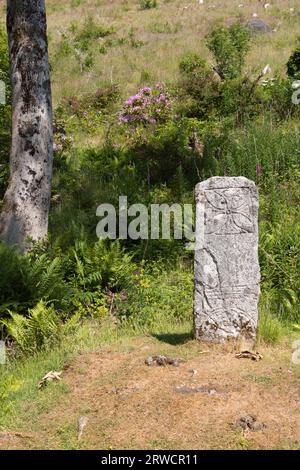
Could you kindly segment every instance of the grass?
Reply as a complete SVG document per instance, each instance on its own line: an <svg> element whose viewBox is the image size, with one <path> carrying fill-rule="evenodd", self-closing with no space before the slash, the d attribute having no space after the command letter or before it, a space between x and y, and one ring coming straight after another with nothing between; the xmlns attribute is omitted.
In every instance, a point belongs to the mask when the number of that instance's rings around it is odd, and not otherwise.
<svg viewBox="0 0 300 470"><path fill-rule="evenodd" d="M225 346L202 344L191 339L191 323L177 323L166 321L147 332L133 330L125 324L118 329L109 322L102 325L88 323L81 326L76 336L69 337L60 347L8 365L0 371L1 389L5 383L10 396L3 400L0 415L0 432L19 432L28 438L0 439L0 448L53 449L124 449L141 448L145 449L208 448L212 449L269 448L297 448L295 426L297 418L290 403L298 383L299 367L291 364L292 336L288 336L275 346L269 346L261 342L258 350L264 355L260 363L235 359L236 346L229 344ZM250 436L231 426L245 412L256 414L259 420L267 424L266 431L254 433ZM148 367L144 365L145 356L163 354L184 359L180 367ZM180 395L174 391L179 384L190 387L208 386L223 391L214 397L196 394ZM39 392L37 383L48 370L63 370L62 381L51 383ZM79 416L88 416L88 424L81 442L77 438ZM191 370L197 370L196 375L191 376ZM282 429L278 435L278 425Z"/></svg>
<svg viewBox="0 0 300 470"><path fill-rule="evenodd" d="M75 59L71 57L63 57L56 63L52 74L54 101L58 102L62 96L83 94L95 90L103 83L111 82L122 84L124 96L134 92L139 85L157 81L173 82L178 74L178 64L182 56L187 52L194 51L205 57L210 56L205 44L204 36L216 26L222 24L228 24L239 19L248 20L255 13L277 30L274 34L258 35L253 40L253 46L248 57L247 69L260 71L268 62L273 70L283 73L289 56L294 47L297 36L300 10L293 2L286 0L272 0L272 7L266 10L261 2L253 5L253 1L245 0L243 8L239 8L230 0L224 0L221 5L208 1L201 5L194 1L181 2L181 0L159 1L156 8L141 10L137 0L85 0L79 1L69 0L62 4L57 0L47 0L47 6L49 35L50 39L50 56L52 61L63 34L72 23L84 24L88 16L92 17L96 23L108 28L113 27L116 31L113 37L118 40L134 35L136 47L129 42L121 43L108 49L105 55L97 51L104 40L94 41L93 50L95 57L95 66L82 74ZM295 8L294 12L289 11L291 5Z"/></svg>
<svg viewBox="0 0 300 470"><path fill-rule="evenodd" d="M269 312L262 311L260 316L259 329L259 342L263 342L269 344L275 344L288 332L288 328L284 326L280 320Z"/></svg>
<svg viewBox="0 0 300 470"><path fill-rule="evenodd" d="M51 370L61 370L68 369L68 365L77 357L81 357L93 351L109 346L115 349L129 352L133 350L132 345L134 338L144 335L153 337L157 345L164 349L169 347L178 349L185 358L190 358L190 353L187 348L182 351L182 347L193 339L191 321L186 320L182 322L166 317L160 316L160 319L149 327L138 326L130 322L124 322L118 327L109 320L105 320L101 323L88 321L79 327L77 333L67 336L63 342L54 348L37 353L32 356L16 360L11 359L5 366L0 366L0 395L1 399L0 420L0 429L16 430L24 420L30 403L37 404L31 410L31 418L34 422L42 412L46 412L56 400L69 391L67 387L63 382L54 387L48 385L43 392L38 391L37 384L44 375ZM282 325L279 320L268 314L262 314L260 318L259 333L257 347L264 347L284 342L289 344L292 340L291 331ZM85 375L85 367L77 367L76 372L77 376ZM197 350L206 349L206 345L199 343Z"/></svg>
<svg viewBox="0 0 300 470"><path fill-rule="evenodd" d="M59 396L67 391L64 385L59 383L57 387L46 388L42 396L37 389L38 381L50 370L62 370L72 359L77 354L83 354L106 345L115 346L125 349L130 349L130 344L132 337L145 333L145 329L134 327L125 322L122 327L116 328L110 321L106 321L101 325L97 322L87 322L79 328L77 334L68 336L59 346L16 361L12 360L5 366L0 366L0 395L1 399L0 418L0 429L8 428L15 429L24 418L27 412L27 404L37 401L37 407L32 411L38 415L54 403ZM151 333L159 337L163 335L173 338L190 337L191 325L187 323L174 323L162 321L151 329Z"/></svg>

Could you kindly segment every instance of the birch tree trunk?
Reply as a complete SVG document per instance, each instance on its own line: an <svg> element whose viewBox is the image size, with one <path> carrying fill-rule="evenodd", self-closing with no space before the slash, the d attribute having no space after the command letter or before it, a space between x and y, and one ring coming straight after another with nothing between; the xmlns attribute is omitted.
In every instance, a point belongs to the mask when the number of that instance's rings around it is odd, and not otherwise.
<svg viewBox="0 0 300 470"><path fill-rule="evenodd" d="M45 4L45 0L7 0L7 25L12 88L12 145L10 159L10 178L0 218L0 239L9 244L18 244L22 250L27 248L27 239L42 240L47 236L51 189L53 145L51 90L49 72L47 34Z"/></svg>

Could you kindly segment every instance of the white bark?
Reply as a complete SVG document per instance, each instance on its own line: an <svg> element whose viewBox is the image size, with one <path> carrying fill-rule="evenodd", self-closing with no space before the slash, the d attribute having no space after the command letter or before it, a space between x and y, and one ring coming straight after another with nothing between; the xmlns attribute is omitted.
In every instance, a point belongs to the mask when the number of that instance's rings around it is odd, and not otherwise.
<svg viewBox="0 0 300 470"><path fill-rule="evenodd" d="M51 189L53 144L51 91L49 73L45 4L45 0L7 0L7 25L12 87L12 145L10 159L10 178L8 188L5 194L3 208L0 219L0 239L9 244L18 244L23 250L27 245L27 239L42 240L47 236Z"/></svg>

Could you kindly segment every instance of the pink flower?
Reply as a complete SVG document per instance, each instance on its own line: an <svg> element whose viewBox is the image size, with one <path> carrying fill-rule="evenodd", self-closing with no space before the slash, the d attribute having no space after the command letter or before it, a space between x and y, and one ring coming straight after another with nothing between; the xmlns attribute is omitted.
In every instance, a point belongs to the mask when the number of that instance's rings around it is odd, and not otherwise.
<svg viewBox="0 0 300 470"><path fill-rule="evenodd" d="M256 165L256 175L259 176L262 172L262 168L260 164L258 162Z"/></svg>
<svg viewBox="0 0 300 470"><path fill-rule="evenodd" d="M137 128L140 126L145 126L149 124L153 124L159 121L166 119L170 111L171 103L169 95L165 89L164 84L157 84L153 90L149 87L144 87L135 95L133 95L127 99L122 110L119 115L119 124L130 125L131 128Z"/></svg>

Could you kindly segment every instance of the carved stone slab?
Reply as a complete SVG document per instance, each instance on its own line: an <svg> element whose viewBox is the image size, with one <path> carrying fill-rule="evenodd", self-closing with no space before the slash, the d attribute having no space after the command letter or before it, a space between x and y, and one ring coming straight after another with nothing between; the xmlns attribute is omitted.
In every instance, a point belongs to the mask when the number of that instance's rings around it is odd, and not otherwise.
<svg viewBox="0 0 300 470"><path fill-rule="evenodd" d="M213 177L196 185L196 230L195 275L194 321L195 338L215 342L221 342L229 338L237 338L242 337L248 340L255 339L257 330L260 271L258 259L258 194L255 183L243 177Z"/></svg>

